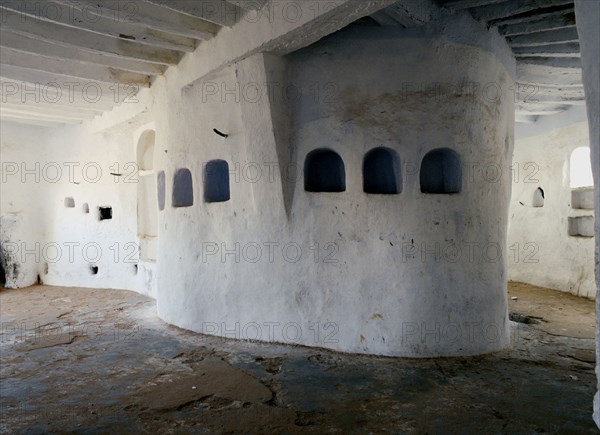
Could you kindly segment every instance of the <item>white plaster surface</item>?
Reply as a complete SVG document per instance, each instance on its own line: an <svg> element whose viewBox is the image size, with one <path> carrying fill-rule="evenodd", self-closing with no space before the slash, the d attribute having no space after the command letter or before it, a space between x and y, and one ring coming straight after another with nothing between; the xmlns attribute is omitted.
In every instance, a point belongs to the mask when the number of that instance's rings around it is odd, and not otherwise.
<svg viewBox="0 0 600 435"><path fill-rule="evenodd" d="M154 269L153 265L138 267L137 274L135 266L138 262L137 214L136 209L137 180L135 149L132 133L127 131L115 133L94 133L84 126L68 126L56 128L44 128L3 121L1 126L2 180L1 204L3 249L10 249L11 257L18 265L18 273L13 277L9 273L7 287L25 287L39 280L50 285L131 289L153 296L150 277ZM98 207L112 206L113 220L98 221ZM75 208L67 208L64 201L68 196L75 200ZM98 267L98 275L92 275L89 268L93 265ZM85 213L84 204L88 205L90 213Z"/></svg>
<svg viewBox="0 0 600 435"><path fill-rule="evenodd" d="M594 238L569 236L569 226L580 221L574 218L594 215L593 210L582 210L573 207L570 183L570 157L574 149L590 144L587 118L583 109L575 108L560 114L541 118L536 124L520 126L517 131L513 161L511 166L513 189L510 209L509 240L509 275L511 280L562 290L584 297L595 298L596 288L594 272L595 243ZM535 207L533 199L538 187L544 191L544 207Z"/></svg>
<svg viewBox="0 0 600 435"><path fill-rule="evenodd" d="M14 158L35 163L46 154L56 161L97 162L108 175L112 164L120 162L121 177L106 175L97 183L59 183L40 187L39 193L48 215L38 239L45 243L98 242L102 249L98 275L91 275L84 257L50 266L41 277L47 284L128 288L157 297L159 315L168 322L196 331L235 338L251 338L326 347L349 352L410 356L468 355L494 351L509 345L506 295L508 210L511 185L509 176L485 170L509 167L513 146L514 108L511 90L515 64L503 39L463 14L413 30L354 27L286 57L246 53L237 63L226 62L224 51L209 63L219 68L199 67L212 43L206 44L138 95L139 103L121 107L86 126L41 132L37 141L22 140L24 127L11 125L19 152ZM138 227L138 183L124 184L125 163L136 162L136 142L150 121L156 133L153 170L166 172L167 205L158 218L156 262L140 261L136 275L132 264L123 261L125 243L138 242L147 229ZM418 167L427 151L446 147L456 150L463 158L463 185L461 194L442 196L420 193ZM362 191L362 157L377 145L396 149L402 161L403 193L391 196L366 195ZM305 193L301 170L307 152L320 147L332 148L344 158L347 192L336 194ZM231 201L204 204L202 174L205 162L224 158L230 165ZM191 169L194 183L194 207L173 209L170 199L174 172L181 168ZM113 206L113 220L98 222L93 216L99 206ZM110 247L119 242L120 262L112 261ZM66 210L63 201L66 196L75 198L76 208ZM2 215L19 211L3 202ZM80 211L84 202L90 204L89 216ZM2 133L3 148L12 138ZM229 135L226 139L214 133L213 128ZM31 184L17 190L31 191Z"/></svg>
<svg viewBox="0 0 600 435"><path fill-rule="evenodd" d="M454 43L451 23L404 35L401 30L351 29L286 58L257 55L184 88L180 99L168 76L155 84L157 106L165 111L156 121L157 137L167 152L159 149L157 169L166 169L168 193L175 170L187 166L194 176L195 206L188 208L168 208L160 214L158 269L158 311L162 319L187 329L236 338L255 338L327 347L350 352L413 356L477 354L505 348L509 341L505 290L507 278L505 252L510 181L486 182L477 170L473 179L466 177L460 195L434 196L420 194L417 168L425 152L440 147L454 148L467 163L491 163L505 168L512 151L514 110L511 98L487 99L480 94L435 94L433 83L440 82L456 86L467 81L495 85L508 93L512 80L508 50L492 33L461 18L452 24L471 26L470 45ZM320 146L335 149L345 161L347 191L339 194L305 193L300 173L297 183L282 182L276 162L288 162L300 169L307 153ZM397 196L382 197L362 194L362 158L370 148L383 145L397 150L404 164L404 192ZM231 169L231 202L208 204L202 202L202 164L217 157L228 161ZM268 101L247 96L236 103L236 81L243 92L266 81L284 85L284 77L303 94L287 107L276 91ZM263 175L254 182L244 170L257 164ZM226 140L212 132L213 127L230 135ZM474 42L494 49L494 54L476 47ZM273 181L268 175L272 163L276 171ZM471 259L467 252L469 245L475 250ZM206 95L216 85L219 93ZM452 256L459 247L461 259ZM438 255L424 252L437 249Z"/></svg>
<svg viewBox="0 0 600 435"><path fill-rule="evenodd" d="M42 127L2 122L0 126L1 150L0 159L2 167L0 189L0 205L1 209L0 228L0 241L3 249L13 249L5 244L9 241L21 245L32 246L42 238L43 227L39 221L39 217L48 214L48 204L43 200L43 196L35 183L35 174L27 176L31 182L26 186L21 182L22 176L23 147L27 144L38 144L42 142L50 130ZM3 266L6 270L6 287L11 288L26 287L37 282L37 276L39 272L39 264L34 261L21 261L13 256L9 256ZM31 161L27 157L28 168L32 169ZM40 149L40 157L44 157L44 150ZM60 204L64 208L64 196ZM19 175L10 176L13 171Z"/></svg>

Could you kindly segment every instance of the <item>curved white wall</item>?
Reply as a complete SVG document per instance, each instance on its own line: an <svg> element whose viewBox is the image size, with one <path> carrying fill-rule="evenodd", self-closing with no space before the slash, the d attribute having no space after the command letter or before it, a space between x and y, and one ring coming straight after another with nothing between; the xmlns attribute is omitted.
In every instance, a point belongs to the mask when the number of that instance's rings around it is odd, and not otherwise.
<svg viewBox="0 0 600 435"><path fill-rule="evenodd" d="M507 168L512 151L514 111L509 89L512 82L508 49L498 37L463 17L452 23L410 32L394 29L358 27L345 30L284 59L257 54L211 77L194 82L179 92L168 88L177 77L157 81L157 104L166 115L157 119L157 142L165 146L157 151L157 169L167 173L167 207L160 215L158 266L158 313L166 321L191 330L230 337L298 343L352 352L408 356L462 355L495 351L509 344L506 297L506 234L510 176L484 176L483 168ZM283 177L275 164L302 168L306 154L319 147L332 148L345 160L346 191L341 193L307 193L301 177ZM431 149L448 147L459 153L463 163L462 193L454 195L427 195L420 192L418 168L422 157ZM397 150L403 165L403 193L387 197L362 193L362 158L377 145ZM203 203L202 169L206 161L224 158L230 165L231 200L223 203ZM190 168L194 181L194 206L173 209L170 198L174 172L180 168ZM268 81L272 86L267 98L253 98L252 85L263 88ZM467 83L478 84L473 92L454 90ZM283 99L279 88L301 94ZM459 28L463 34L460 39L448 30ZM226 139L212 132L214 128L229 135ZM251 171L259 167L263 176L256 178Z"/></svg>
<svg viewBox="0 0 600 435"><path fill-rule="evenodd" d="M501 169L509 167L513 141L512 56L503 39L466 17L457 15L413 31L356 25L285 57L258 53L180 88L183 78L191 75L185 66L171 69L134 103L87 126L57 129L42 141L58 160L92 159L105 169L103 180L91 185L64 182L43 187L48 213L60 213L44 222L44 234L34 237L46 243L92 240L107 245L95 276L84 257L48 265L30 260L21 269L30 281L40 275L46 284L127 287L156 297L160 316L170 323L199 332L230 337L296 343L353 352L407 356L468 355L501 349L509 343L505 289L507 277L506 226L511 177ZM157 260L134 263L108 256L114 244L133 246L140 240L136 209L137 186L112 175L115 158L122 173L127 162L136 162L136 144L141 133L150 127L156 131L152 174L144 173L152 183L163 170L166 175L166 208L158 213ZM460 193L452 195L423 194L419 185L419 165L429 151L441 148L453 149L461 158L463 175ZM374 195L363 193L362 158L375 147L387 147L399 155L403 191L397 195ZM345 191L336 193L306 193L302 173L305 157L319 147L336 151L345 165ZM205 201L203 168L208 161L221 159L229 163L230 201L210 203ZM174 209L172 197L174 173L183 168L191 170L194 205ZM97 222L97 206L114 206L112 221ZM2 212L17 212L19 205L3 199ZM38 159L39 144L26 144L30 159ZM64 197L73 197L77 208L64 208ZM92 209L89 215L80 210L84 202ZM39 186L29 183L23 189L36 190ZM3 134L3 152L9 145ZM155 197L151 182L146 190Z"/></svg>

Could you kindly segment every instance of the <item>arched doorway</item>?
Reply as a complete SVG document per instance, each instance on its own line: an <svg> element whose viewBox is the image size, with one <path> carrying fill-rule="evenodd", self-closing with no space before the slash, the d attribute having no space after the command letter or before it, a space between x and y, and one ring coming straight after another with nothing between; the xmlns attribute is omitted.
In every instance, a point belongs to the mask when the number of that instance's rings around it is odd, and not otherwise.
<svg viewBox="0 0 600 435"><path fill-rule="evenodd" d="M154 169L155 130L146 130L141 134L137 144L136 152L139 175L137 203L137 231L139 239L140 255L140 260L145 261L155 261L157 257L158 217L158 199L156 173Z"/></svg>

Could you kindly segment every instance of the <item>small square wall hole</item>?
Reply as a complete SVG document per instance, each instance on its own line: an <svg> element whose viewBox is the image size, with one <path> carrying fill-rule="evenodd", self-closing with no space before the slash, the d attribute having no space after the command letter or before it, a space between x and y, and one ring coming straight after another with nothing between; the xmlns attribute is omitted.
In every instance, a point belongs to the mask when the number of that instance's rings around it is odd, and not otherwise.
<svg viewBox="0 0 600 435"><path fill-rule="evenodd" d="M574 209L593 210L595 202L594 197L594 187L588 187L586 188L580 188L572 190L572 197L571 202L573 210Z"/></svg>
<svg viewBox="0 0 600 435"><path fill-rule="evenodd" d="M93 275L97 275L99 270L98 266L93 264L89 266L90 273Z"/></svg>
<svg viewBox="0 0 600 435"><path fill-rule="evenodd" d="M108 220L112 219L112 207L99 207L99 219L100 221L104 220Z"/></svg>
<svg viewBox="0 0 600 435"><path fill-rule="evenodd" d="M64 206L67 208L73 208L75 207L75 203L74 198L70 197L66 197L64 200Z"/></svg>
<svg viewBox="0 0 600 435"><path fill-rule="evenodd" d="M595 237L595 220L594 216L580 216L578 217L569 217L568 222L568 232L569 236L576 237Z"/></svg>
<svg viewBox="0 0 600 435"><path fill-rule="evenodd" d="M88 203L84 203L82 207L82 210L84 214L88 214L90 210L89 211L89 207Z"/></svg>

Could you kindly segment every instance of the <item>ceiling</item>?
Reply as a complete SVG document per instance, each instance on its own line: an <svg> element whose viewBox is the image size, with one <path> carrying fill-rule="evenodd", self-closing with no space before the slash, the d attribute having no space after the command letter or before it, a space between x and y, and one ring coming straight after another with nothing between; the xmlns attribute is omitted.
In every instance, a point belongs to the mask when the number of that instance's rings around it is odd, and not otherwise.
<svg viewBox="0 0 600 435"><path fill-rule="evenodd" d="M0 0L0 78L3 95L1 115L4 119L22 120L33 119L44 122L79 123L111 109L141 88L149 87L156 76L164 73L169 66L177 65L186 53L194 51L199 44L212 38L224 27L231 27L241 19L246 2L237 0L202 2L183 0L129 0L125 1L51 0L42 2L35 0Z"/></svg>
<svg viewBox="0 0 600 435"><path fill-rule="evenodd" d="M0 76L3 98L0 113L3 119L69 123L80 123L110 110L140 88L149 87L156 76L161 74L225 27L231 27L240 20L248 7L264 4L267 0L214 0L210 2L183 0L76 0L50 0L42 2L35 0L0 0ZM498 30L506 38L516 57L519 88L516 110L517 122L535 122L539 116L557 114L574 105L584 104L580 55L573 0L434 0L402 0L369 16L379 24L409 27L425 23L432 9L446 8L452 11L467 11L475 18ZM411 12L407 14L407 4L416 2ZM50 82L56 86L39 86Z"/></svg>
<svg viewBox="0 0 600 435"><path fill-rule="evenodd" d="M557 114L575 105L585 105L579 41L576 25L573 0L436 0L439 6L455 11L466 10L476 19L486 23L491 28L496 28L506 39L516 57L517 71L516 119L520 122L535 122L540 116Z"/></svg>

